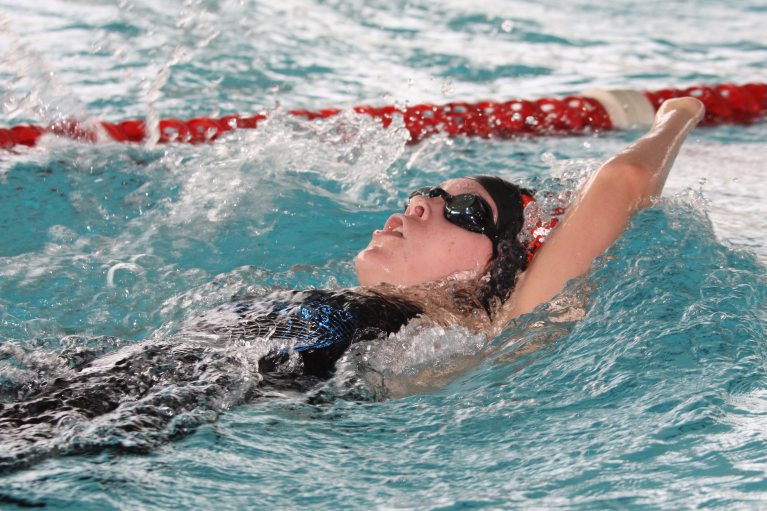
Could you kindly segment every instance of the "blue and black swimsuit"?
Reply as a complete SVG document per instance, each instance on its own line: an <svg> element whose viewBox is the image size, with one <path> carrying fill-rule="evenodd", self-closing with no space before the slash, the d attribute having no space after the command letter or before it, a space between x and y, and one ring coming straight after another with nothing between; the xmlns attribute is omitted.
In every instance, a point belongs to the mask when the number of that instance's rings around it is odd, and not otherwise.
<svg viewBox="0 0 767 511"><path fill-rule="evenodd" d="M409 321L422 313L421 309L412 303L402 299L378 294L361 294L346 290L332 291L322 290L277 292L261 299L240 301L220 307L200 317L193 325L194 329L225 336L232 340L261 339L273 343L276 347L259 363L259 372L266 373L278 371L291 352L299 353L302 363L301 374L327 379L333 372L335 364L352 343L380 338L398 331ZM223 317L229 317L222 323L217 320Z"/></svg>
<svg viewBox="0 0 767 511"><path fill-rule="evenodd" d="M15 388L0 388L0 472L30 464L53 453L95 451L110 447L133 450L147 450L158 443L188 432L207 417L229 407L264 395L271 389L310 390L333 374L336 362L353 343L381 338L397 331L423 311L418 306L402 299L375 294L361 294L346 290L336 291L278 291L264 298L237 301L203 314L171 338L146 340L111 352L83 349L59 355L70 368L64 372L54 367L34 381L16 382ZM97 436L80 434L96 424L102 433ZM10 351L0 354L0 359L26 358ZM74 426L62 429L64 423Z"/></svg>

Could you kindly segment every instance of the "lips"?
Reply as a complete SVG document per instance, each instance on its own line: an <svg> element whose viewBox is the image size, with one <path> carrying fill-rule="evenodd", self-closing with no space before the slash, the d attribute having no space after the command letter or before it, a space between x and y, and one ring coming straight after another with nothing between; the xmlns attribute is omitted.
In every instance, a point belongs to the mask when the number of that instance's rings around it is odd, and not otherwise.
<svg viewBox="0 0 767 511"><path fill-rule="evenodd" d="M401 238L405 238L404 225L404 215L400 214L394 214L388 219L383 228L384 229L375 232L383 235L394 236Z"/></svg>

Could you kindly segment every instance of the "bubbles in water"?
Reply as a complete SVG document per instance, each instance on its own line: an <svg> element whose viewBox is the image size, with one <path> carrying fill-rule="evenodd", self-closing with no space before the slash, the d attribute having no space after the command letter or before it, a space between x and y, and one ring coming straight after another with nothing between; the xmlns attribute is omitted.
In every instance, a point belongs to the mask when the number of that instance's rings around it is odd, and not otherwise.
<svg viewBox="0 0 767 511"><path fill-rule="evenodd" d="M576 190L579 189L588 178L602 163L602 159L590 158L558 158L553 152L546 152L541 156L541 160L550 167L550 174L555 177L563 181L565 186Z"/></svg>
<svg viewBox="0 0 767 511"><path fill-rule="evenodd" d="M329 385L334 386L341 395L350 392L347 386L349 381L353 382L352 393L355 397L359 393L368 398L378 399L399 397L438 389L453 380L458 375L477 365L482 359L482 352L489 340L485 333L474 333L462 327L442 327L416 321L412 321L399 332L384 339L353 345L348 352L338 363L338 373Z"/></svg>

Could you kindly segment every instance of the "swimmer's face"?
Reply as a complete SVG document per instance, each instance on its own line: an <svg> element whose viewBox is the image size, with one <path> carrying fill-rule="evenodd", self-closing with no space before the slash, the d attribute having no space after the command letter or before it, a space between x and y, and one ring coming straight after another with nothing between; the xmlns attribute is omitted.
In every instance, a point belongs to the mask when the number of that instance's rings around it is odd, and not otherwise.
<svg viewBox="0 0 767 511"><path fill-rule="evenodd" d="M493 249L492 241L484 234L471 232L444 219L444 198L416 195L410 201L404 214L394 214L387 221L381 230L374 231L371 242L355 259L358 279L361 285L370 286L382 283L409 286L439 280L454 274L464 278L473 278L483 273L492 257ZM493 209L493 217L497 221L497 209L491 197L480 184L470 179L460 178L446 181L439 186L452 195L472 193L481 195Z"/></svg>

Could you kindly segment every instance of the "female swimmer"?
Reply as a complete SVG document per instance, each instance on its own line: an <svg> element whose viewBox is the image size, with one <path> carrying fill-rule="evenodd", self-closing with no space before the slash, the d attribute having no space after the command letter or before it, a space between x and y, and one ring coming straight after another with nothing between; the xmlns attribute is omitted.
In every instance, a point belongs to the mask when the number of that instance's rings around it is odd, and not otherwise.
<svg viewBox="0 0 767 511"><path fill-rule="evenodd" d="M517 238L522 226L522 206L529 192L496 178L478 177L448 180L437 188L419 190L413 193L405 214L394 214L386 223L383 230L374 232L371 244L356 257L356 267L360 285L373 287L385 283L407 290L407 296L412 296L412 287L435 281L443 281L447 275L462 275L466 282L477 282L475 296L486 309L492 323L501 326L509 320L526 313L553 298L569 280L587 272L595 258L603 253L624 231L633 215L651 203L653 197L660 193L679 149L689 133L704 115L704 106L697 99L686 97L666 101L658 111L650 131L638 141L602 165L579 192L575 200L527 268L526 254ZM459 211L468 201L468 196L477 198L470 210ZM492 220L481 213L486 208L492 209Z"/></svg>
<svg viewBox="0 0 767 511"><path fill-rule="evenodd" d="M623 233L633 215L660 193L681 144L703 115L703 105L693 97L667 100L657 113L653 126L644 137L601 166L584 187L528 266L530 255L519 240L525 203L531 199L528 191L498 178L486 176L453 179L412 192L405 212L392 215L355 260L360 287L352 290L275 292L264 299L246 300L220 307L197 318L170 339L145 341L102 356L86 351L62 354L70 367L59 378L20 386L17 400L0 405L1 470L20 466L57 452L82 452L111 446L144 451L159 442L181 434L218 411L260 395L270 388L308 390L333 373L335 364L352 343L384 337L395 332L416 316L434 324L461 325L492 335L511 319L526 313L555 296L569 280L587 272L594 258L600 255Z"/></svg>

